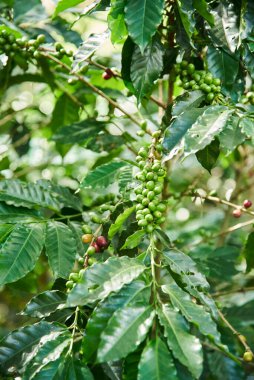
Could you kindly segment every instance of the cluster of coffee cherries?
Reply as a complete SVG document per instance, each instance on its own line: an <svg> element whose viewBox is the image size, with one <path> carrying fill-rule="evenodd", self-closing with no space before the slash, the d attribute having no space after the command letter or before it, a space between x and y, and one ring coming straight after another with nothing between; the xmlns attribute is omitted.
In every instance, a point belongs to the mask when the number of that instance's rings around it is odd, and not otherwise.
<svg viewBox="0 0 254 380"><path fill-rule="evenodd" d="M63 58L65 56L71 57L73 56L73 52L72 50L68 50L68 51L64 48L62 44L58 42L56 42L55 45L55 49L56 51L54 52L54 56L59 59Z"/></svg>
<svg viewBox="0 0 254 380"><path fill-rule="evenodd" d="M207 72L203 70L196 70L194 64L189 63L185 60L181 61L183 62L175 64L175 71L177 75L179 75L183 89L188 90L200 90L206 94L206 99L207 103L211 103L215 100L218 99L221 91L221 82L219 78L214 78L212 74Z"/></svg>
<svg viewBox="0 0 254 380"><path fill-rule="evenodd" d="M247 199L245 200L244 201L242 207L239 207L234 210L233 209L232 215L236 218L240 218L242 214L242 209L249 209L252 205L252 201L248 199Z"/></svg>
<svg viewBox="0 0 254 380"><path fill-rule="evenodd" d="M246 104L250 104L254 105L254 91L248 91L241 99L241 103ZM252 86L252 90L254 90L254 86Z"/></svg>
<svg viewBox="0 0 254 380"><path fill-rule="evenodd" d="M83 275L86 269L84 267L88 265L92 265L98 261L93 257L91 257L97 253L101 253L108 247L109 243L105 236L101 235L96 237L92 232L91 226L86 225L82 225L82 229L84 233L82 236L82 242L85 244L89 244L84 256L79 258L78 263L83 267L78 273L74 272L69 275L69 279L66 283L66 287L69 291L73 288L75 284Z"/></svg>
<svg viewBox="0 0 254 380"><path fill-rule="evenodd" d="M25 37L20 38L16 38L16 36L10 32L6 30L2 30L0 33L0 54L4 53L10 57L14 57L15 55L19 55L25 59L34 58L40 58L40 53L38 49L45 41L45 35L42 34L38 35L36 39L30 39L30 40Z"/></svg>
<svg viewBox="0 0 254 380"><path fill-rule="evenodd" d="M161 162L161 155L162 145L156 140L160 134L160 130L153 133L153 144L149 147L143 147L140 149L136 158L140 171L136 175L136 179L141 182L135 189L136 199L137 203L136 208L136 217L139 227L144 228L147 233L152 233L155 228L165 222L165 216L162 214L166 211L166 206L162 199L163 184L166 173Z"/></svg>

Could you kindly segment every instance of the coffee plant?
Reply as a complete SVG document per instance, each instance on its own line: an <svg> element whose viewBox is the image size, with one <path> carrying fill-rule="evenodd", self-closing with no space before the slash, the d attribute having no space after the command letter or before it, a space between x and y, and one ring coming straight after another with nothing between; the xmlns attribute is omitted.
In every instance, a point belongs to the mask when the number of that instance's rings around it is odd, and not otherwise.
<svg viewBox="0 0 254 380"><path fill-rule="evenodd" d="M254 380L254 210L252 205L254 196L254 2L250 0L53 0L0 0L0 264L0 379L47 380L192 380Z"/></svg>

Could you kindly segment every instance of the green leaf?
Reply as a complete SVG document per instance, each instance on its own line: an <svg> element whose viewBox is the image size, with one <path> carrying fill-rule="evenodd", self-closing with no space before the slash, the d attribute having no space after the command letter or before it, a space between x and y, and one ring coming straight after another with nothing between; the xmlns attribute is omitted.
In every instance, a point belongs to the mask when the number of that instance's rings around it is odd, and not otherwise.
<svg viewBox="0 0 254 380"><path fill-rule="evenodd" d="M38 318L42 318L48 316L52 313L56 311L60 306L65 304L67 298L66 294L57 290L53 290L51 291L47 291L40 294L32 298L21 313L21 315L27 315L31 317Z"/></svg>
<svg viewBox="0 0 254 380"><path fill-rule="evenodd" d="M201 16L207 21L208 21L211 26L215 25L214 24L214 18L212 14L209 10L208 7L208 2L207 4L206 0L193 0L193 5L194 7Z"/></svg>
<svg viewBox="0 0 254 380"><path fill-rule="evenodd" d="M84 246L82 242L82 237L83 233L82 228L82 224L78 222L70 221L68 221L68 225L72 232L76 242L77 253L81 256L85 255L84 254Z"/></svg>
<svg viewBox="0 0 254 380"><path fill-rule="evenodd" d="M131 352L135 350L138 346L145 338L152 324L154 316L154 312L152 306L148 305L149 306L143 306L135 307L127 306L119 310L117 310L109 322L106 328L101 335L101 339L98 350L97 361L100 362L117 360L123 358Z"/></svg>
<svg viewBox="0 0 254 380"><path fill-rule="evenodd" d="M225 127L219 135L218 137L220 141L220 144L221 148L225 150L227 155L231 153L234 149L244 141L246 137L245 136L242 132L240 127L239 124L240 119L238 115L232 114L229 118L227 122Z"/></svg>
<svg viewBox="0 0 254 380"><path fill-rule="evenodd" d="M211 174L211 170L215 165L219 156L220 152L220 143L219 141L216 137L213 141L202 150L198 151L196 154L196 156L201 165Z"/></svg>
<svg viewBox="0 0 254 380"><path fill-rule="evenodd" d="M190 296L185 292L175 283L164 285L162 287L162 291L170 296L170 301L176 310L180 310L184 317L190 322L196 325L199 329L202 334L208 337L218 344L220 343L220 335L217 329L216 323L212 319L210 313L207 312L204 307L193 302Z"/></svg>
<svg viewBox="0 0 254 380"><path fill-rule="evenodd" d="M55 107L52 115L52 119L50 123L50 127L54 133L58 128L59 128L63 126L70 125L75 122L79 120L79 109L80 107L68 96L65 93L60 96L55 105Z"/></svg>
<svg viewBox="0 0 254 380"><path fill-rule="evenodd" d="M196 121L200 115L204 113L204 108L191 108L176 117L171 124L166 130L165 132L165 136L163 142L164 149L169 152L179 144L187 132L192 126Z"/></svg>
<svg viewBox="0 0 254 380"><path fill-rule="evenodd" d="M77 123L71 125L60 128L57 133L53 135L52 140L57 142L61 144L82 144L86 140L94 136L98 135L98 133L105 128L105 123L97 121L93 119L87 119Z"/></svg>
<svg viewBox="0 0 254 380"><path fill-rule="evenodd" d="M105 262L96 264L86 270L83 277L80 281L69 294L67 304L70 306L85 305L94 302L99 299L101 300L107 297L112 291L117 292L126 284L130 283L142 273L147 268L141 263L135 259L123 256L121 257L111 257Z"/></svg>
<svg viewBox="0 0 254 380"><path fill-rule="evenodd" d="M113 182L114 182L116 176L119 172L119 169L127 165L125 162L111 162L111 163L99 166L94 170L89 173L82 181L80 185L81 188L94 188L98 187L102 188L106 187Z"/></svg>
<svg viewBox="0 0 254 380"><path fill-rule="evenodd" d="M107 20L108 22L109 28L111 32L111 40L113 44L116 43L122 43L125 39L126 38L128 33L127 30L125 23L124 14L124 10L126 2L126 0L112 0L110 9Z"/></svg>
<svg viewBox="0 0 254 380"><path fill-rule="evenodd" d="M230 358L227 357L223 355L218 351L212 351L209 350L206 354L210 372L216 380L243 380L245 376L242 369L239 365L239 364L235 362Z"/></svg>
<svg viewBox="0 0 254 380"><path fill-rule="evenodd" d="M109 34L107 30L106 32L93 34L90 35L87 40L82 43L79 47L79 48L75 54L72 66L72 72L77 72L81 70L86 66L88 65L87 59L91 58L94 53L95 53L97 49L99 49L109 36Z"/></svg>
<svg viewBox="0 0 254 380"><path fill-rule="evenodd" d="M135 209L135 205L131 207L124 210L124 212L118 216L114 223L112 224L111 225L109 229L108 234L109 239L112 239L115 234L121 229L124 223L134 211Z"/></svg>
<svg viewBox="0 0 254 380"><path fill-rule="evenodd" d="M142 240L145 235L145 231L143 230L139 230L135 232L127 238L125 243L121 249L125 249L127 248L132 249L139 245L140 244Z"/></svg>
<svg viewBox="0 0 254 380"><path fill-rule="evenodd" d="M254 267L254 256L253 252L254 240L254 232L251 232L248 236L243 252L243 254L246 260L247 266L246 271L247 273L251 271Z"/></svg>
<svg viewBox="0 0 254 380"><path fill-rule="evenodd" d="M239 122L239 126L243 132L244 134L245 132L246 136L253 138L254 134L254 120L248 117L242 117Z"/></svg>
<svg viewBox="0 0 254 380"><path fill-rule="evenodd" d="M150 287L145 286L144 282L136 281L126 285L117 293L112 295L98 305L94 310L87 324L86 329L86 334L83 340L83 350L86 360L90 361L97 349L100 342L100 338L102 333L105 329L110 319L118 309L122 308L127 305L148 304L150 296Z"/></svg>
<svg viewBox="0 0 254 380"><path fill-rule="evenodd" d="M161 324L164 328L164 334L167 339L168 346L171 349L174 356L177 359L185 366L186 366L195 378L199 378L202 372L203 366L202 367L203 360L202 351L202 347L198 338L190 334L186 325L184 318L177 312L171 309L166 305L162 305L162 308L158 312L159 319Z"/></svg>
<svg viewBox="0 0 254 380"><path fill-rule="evenodd" d="M178 380L177 372L170 352L164 342L157 336L156 339L149 341L142 353L141 359L139 365L138 380Z"/></svg>
<svg viewBox="0 0 254 380"><path fill-rule="evenodd" d="M146 96L152 92L154 85L155 80L157 80L163 68L163 47L158 38L154 38L150 44L146 48L142 53L138 46L135 46L132 57L130 71L130 77L133 85L135 89L135 94L139 102Z"/></svg>
<svg viewBox="0 0 254 380"><path fill-rule="evenodd" d="M59 372L61 368L61 365L64 365L65 355L59 357L55 360L53 360L44 365L42 365L39 371L32 378L34 380L60 380L61 378ZM31 379L31 377L30 376L29 380Z"/></svg>
<svg viewBox="0 0 254 380"><path fill-rule="evenodd" d="M124 195L125 195L128 190L130 189L130 185L133 180L133 168L130 164L122 169L119 175L118 182L119 188L119 192Z"/></svg>
<svg viewBox="0 0 254 380"><path fill-rule="evenodd" d="M42 188L36 183L25 183L18 180L5 180L0 182L0 201L4 201L9 204L16 206L22 206L30 208L38 208L38 206L50 209L59 212L60 210L60 204L58 200L48 191Z"/></svg>
<svg viewBox="0 0 254 380"><path fill-rule="evenodd" d="M26 223L33 222L37 220L38 221L40 220L39 213L34 210L30 210L26 208L10 206L2 202L0 202L0 218L2 222L9 223L20 223L18 222Z"/></svg>
<svg viewBox="0 0 254 380"><path fill-rule="evenodd" d="M4 242L8 236L12 231L14 227L12 224L1 224L0 227L0 243Z"/></svg>
<svg viewBox="0 0 254 380"><path fill-rule="evenodd" d="M209 71L212 73L214 77L221 79L222 87L228 93L234 84L238 73L239 67L239 60L234 56L233 56L224 50L216 48L212 46L209 46L207 52L207 62Z"/></svg>
<svg viewBox="0 0 254 380"><path fill-rule="evenodd" d="M19 329L12 332L6 337L1 341L0 352L0 367L3 370L7 370L11 367L18 368L23 358L23 354L30 352L33 348L35 346L40 342L41 338L52 333L62 331L63 327L42 321L41 322L28 326Z"/></svg>
<svg viewBox="0 0 254 380"><path fill-rule="evenodd" d="M61 12L65 11L65 10L75 6L83 2L83 0L59 0L59 1L55 9L53 17L55 17Z"/></svg>
<svg viewBox="0 0 254 380"><path fill-rule="evenodd" d="M70 345L71 341L71 335L69 331L61 332L61 331L50 335L50 337L47 337L47 342L41 342L39 346L35 346L34 350L26 357L25 361L26 369L23 375L22 380L30 380L31 378L35 378L40 377L44 369L49 363L54 362L59 359L64 350ZM46 374L49 376L49 373Z"/></svg>
<svg viewBox="0 0 254 380"><path fill-rule="evenodd" d="M59 380L63 380L61 379L68 380L94 380L94 378L89 368L83 363L79 360L76 359L71 356L66 357L64 358L61 364L62 368L60 368Z"/></svg>
<svg viewBox="0 0 254 380"><path fill-rule="evenodd" d="M139 47L142 54L156 32L157 28L162 20L162 14L164 6L164 0L159 0L155 2L152 0L128 0L127 4L125 8L125 19L128 29L129 34L132 39Z"/></svg>
<svg viewBox="0 0 254 380"><path fill-rule="evenodd" d="M2 247L0 254L0 285L13 282L23 277L33 269L40 254L44 243L44 224L32 224L28 226L16 225Z"/></svg>
<svg viewBox="0 0 254 380"><path fill-rule="evenodd" d="M46 228L46 239L45 237L46 254L48 257L50 266L53 272L55 277L69 278L68 277L73 267L75 261L76 251L76 243L73 235L71 230L68 226L61 222L55 221L48 221Z"/></svg>
<svg viewBox="0 0 254 380"><path fill-rule="evenodd" d="M194 109L200 106L200 105L203 101L205 98L204 92L198 90L196 91L192 91L186 92L182 95L178 97L177 97L172 109L172 116L178 116L184 112L185 112L190 109Z"/></svg>
<svg viewBox="0 0 254 380"><path fill-rule="evenodd" d="M177 5L179 14L184 28L190 40L191 38L193 33L195 29L195 25L194 10L192 3L192 1L186 0L177 0Z"/></svg>
<svg viewBox="0 0 254 380"><path fill-rule="evenodd" d="M215 105L207 108L204 113L199 116L196 121L188 131L185 137L185 152L188 154L195 153L200 150L204 149L208 145L209 145L216 135L218 135L227 123L228 117L232 112L232 110L229 110L227 107L219 105Z"/></svg>

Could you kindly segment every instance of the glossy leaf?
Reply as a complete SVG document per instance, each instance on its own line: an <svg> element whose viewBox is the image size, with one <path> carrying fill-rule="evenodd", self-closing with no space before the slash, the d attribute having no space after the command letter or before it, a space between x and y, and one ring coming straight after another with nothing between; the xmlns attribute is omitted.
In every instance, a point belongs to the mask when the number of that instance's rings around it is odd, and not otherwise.
<svg viewBox="0 0 254 380"><path fill-rule="evenodd" d="M31 316L29 317L42 318L48 316L52 313L56 311L61 305L64 305L67 298L66 294L57 290L52 290L54 291L47 291L40 294L32 298L29 302L24 309L21 314Z"/></svg>
<svg viewBox="0 0 254 380"><path fill-rule="evenodd" d="M54 12L54 16L57 16L59 13L64 11L81 3L82 3L82 0L59 0L59 1L56 7Z"/></svg>
<svg viewBox="0 0 254 380"><path fill-rule="evenodd" d="M213 105L215 106L211 106L204 111L204 113L199 116L196 121L188 131L185 137L185 152L189 154L194 153L205 148L206 146L210 144L214 137L220 133L226 124L229 116L233 112L226 107L218 105Z"/></svg>
<svg viewBox="0 0 254 380"><path fill-rule="evenodd" d="M218 137L220 141L220 147L226 151L226 154L230 154L233 150L245 140L245 135L243 134L239 125L240 118L236 115L232 115L228 120L228 121L225 127Z"/></svg>
<svg viewBox="0 0 254 380"><path fill-rule="evenodd" d="M57 325L56 325L44 321L28 326L26 326L18 330L16 330L11 333L1 341L0 354L0 368L6 370L11 367L18 368L22 359L23 354L28 353L39 343L42 337L49 335L52 333L63 331L63 328Z"/></svg>
<svg viewBox="0 0 254 380"><path fill-rule="evenodd" d="M114 223L112 224L111 225L108 232L108 237L111 239L122 227L124 223L134 211L135 209L135 205L133 206L128 208L124 210L124 212L119 215L116 219Z"/></svg>
<svg viewBox="0 0 254 380"><path fill-rule="evenodd" d="M130 283L136 278L145 270L145 266L137 260L124 256L120 257L111 257L105 262L96 264L87 269L80 281L69 294L67 303L69 306L84 305L95 301L99 299L101 300L108 296L112 291L117 292L126 284Z"/></svg>
<svg viewBox="0 0 254 380"><path fill-rule="evenodd" d="M171 124L166 130L165 132L165 136L163 142L164 149L169 152L173 150L181 141L188 131L196 121L201 114L203 114L204 110L203 108L190 108L190 109L176 117Z"/></svg>
<svg viewBox="0 0 254 380"><path fill-rule="evenodd" d="M98 348L100 342L100 338L102 333L107 326L111 318L117 310L131 304L135 307L139 304L141 305L145 305L149 303L150 291L150 287L146 287L144 283L140 281L136 281L126 285L117 293L112 295L98 305L94 310L91 317L88 321L86 328L86 334L83 341L83 349L86 360L90 361L90 360Z"/></svg>
<svg viewBox="0 0 254 380"><path fill-rule="evenodd" d="M152 42L147 46L143 53L141 51L138 46L135 46L132 57L130 71L130 77L135 90L135 95L140 103L141 99L150 94L154 86L154 82L158 79L161 72L163 68L163 46L157 38L154 38ZM137 24L137 21L134 22Z"/></svg>
<svg viewBox="0 0 254 380"><path fill-rule="evenodd" d="M195 113L195 108L199 107L202 102L204 101L205 97L204 93L201 91L197 90L195 91L185 92L184 94L178 97L177 98L173 106L172 111L172 116L178 116L184 112L188 110L193 110L193 108Z"/></svg>
<svg viewBox="0 0 254 380"><path fill-rule="evenodd" d="M63 379L66 380L94 380L94 378L89 368L83 363L79 360L77 360L71 356L68 356L63 358L60 369L59 374L59 380Z"/></svg>
<svg viewBox="0 0 254 380"><path fill-rule="evenodd" d="M128 306L116 311L114 315L110 320L106 328L101 335L101 341L99 345L97 357L97 362L111 361L121 359L137 348L140 343L144 340L152 324L154 313L152 306L148 305L149 306L139 306L134 308L130 306Z"/></svg>
<svg viewBox="0 0 254 380"><path fill-rule="evenodd" d="M168 349L164 342L158 337L155 339L150 341L146 346L142 353L140 362L139 367L138 380L177 380L178 378L176 370L171 354Z"/></svg>
<svg viewBox="0 0 254 380"><path fill-rule="evenodd" d="M126 239L125 243L121 249L125 249L127 248L132 249L136 247L140 244L143 239L145 235L145 231L143 230L139 230L135 232Z"/></svg>
<svg viewBox="0 0 254 380"><path fill-rule="evenodd" d="M50 266L56 278L57 277L68 278L69 275L73 267L75 261L76 251L76 243L71 230L68 226L61 222L55 221L48 221L46 228L46 235L45 239L46 253L48 257Z"/></svg>
<svg viewBox="0 0 254 380"><path fill-rule="evenodd" d="M116 176L118 173L120 168L124 167L127 164L124 162L119 162L121 161L117 162L112 162L108 164L102 165L98 167L87 175L82 181L80 185L81 188L94 188L99 187L103 188L106 187L114 181Z"/></svg>
<svg viewBox="0 0 254 380"><path fill-rule="evenodd" d="M193 33L195 29L195 26L194 9L191 1L185 0L177 0L177 4L179 15L186 33L191 40L191 38Z"/></svg>
<svg viewBox="0 0 254 380"><path fill-rule="evenodd" d="M2 247L0 254L0 285L13 282L25 276L30 271L33 269L40 254L44 243L44 224L32 224L26 226L20 225L16 225Z"/></svg>
<svg viewBox="0 0 254 380"><path fill-rule="evenodd" d="M193 302L189 294L185 292L175 283L164 285L162 287L162 291L170 296L170 301L177 311L179 309L186 319L197 326L202 334L208 336L218 344L220 343L220 335L218 331L215 323L212 319L210 314L206 311L204 307Z"/></svg>
<svg viewBox="0 0 254 380"><path fill-rule="evenodd" d="M0 243L4 242L8 236L12 231L14 227L12 224L0 224Z"/></svg>
<svg viewBox="0 0 254 380"><path fill-rule="evenodd" d="M177 312L171 309L166 305L162 305L161 309L158 313L159 319L161 324L164 328L164 334L167 339L168 346L171 349L174 356L177 359L185 366L186 366L195 378L199 378L202 372L203 368L203 364L202 347L199 340L194 336L189 333L184 318Z"/></svg>
<svg viewBox="0 0 254 380"><path fill-rule="evenodd" d="M157 28L160 23L162 18L162 14L164 6L164 0L159 0L155 2L151 0L128 0L125 9L125 19L128 29L129 34L132 39L134 43L138 45L142 54L144 53L145 49L151 40L151 39L156 32Z"/></svg>
<svg viewBox="0 0 254 380"><path fill-rule="evenodd" d="M88 64L87 60L92 57L92 56L101 46L106 40L109 36L109 34L107 30L106 32L95 34L91 34L86 41L83 42L79 47L79 48L75 54L74 57L72 68L72 72L77 72L81 70L86 66L88 65Z"/></svg>
<svg viewBox="0 0 254 380"><path fill-rule="evenodd" d="M210 172L211 172L211 170L215 165L219 156L220 152L220 144L219 140L215 138L212 142L203 149L197 152L196 156L201 165Z"/></svg>

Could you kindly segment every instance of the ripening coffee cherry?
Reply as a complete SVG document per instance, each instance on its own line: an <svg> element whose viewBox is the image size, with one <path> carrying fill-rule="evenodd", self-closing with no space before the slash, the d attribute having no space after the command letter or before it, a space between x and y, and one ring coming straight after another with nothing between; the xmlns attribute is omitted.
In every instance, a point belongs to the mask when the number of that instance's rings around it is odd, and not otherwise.
<svg viewBox="0 0 254 380"><path fill-rule="evenodd" d="M92 230L90 226L86 225L82 225L82 231L86 234L91 234L92 232Z"/></svg>
<svg viewBox="0 0 254 380"><path fill-rule="evenodd" d="M108 244L108 243L107 239L103 236L98 236L96 240L96 244L101 248L107 248Z"/></svg>
<svg viewBox="0 0 254 380"><path fill-rule="evenodd" d="M251 352L247 351L246 351L243 356L243 360L246 362L251 362L253 360L253 356Z"/></svg>
<svg viewBox="0 0 254 380"><path fill-rule="evenodd" d="M90 246L87 250L87 255L90 256L95 254L96 252L96 248L94 246Z"/></svg>
<svg viewBox="0 0 254 380"><path fill-rule="evenodd" d="M112 74L109 73L109 72L105 72L102 74L102 78L105 80L108 80L112 78Z"/></svg>
<svg viewBox="0 0 254 380"><path fill-rule="evenodd" d="M90 243L92 241L93 237L93 235L91 234L86 234L82 235L82 242L86 244L86 243Z"/></svg>
<svg viewBox="0 0 254 380"><path fill-rule="evenodd" d="M252 205L252 201L250 200L244 200L243 205L246 209L250 208Z"/></svg>
<svg viewBox="0 0 254 380"><path fill-rule="evenodd" d="M242 209L235 209L232 213L232 215L236 218L240 218L242 213L241 210Z"/></svg>
<svg viewBox="0 0 254 380"><path fill-rule="evenodd" d="M93 242L91 245L92 248L94 248L96 253L99 253L101 250L100 246L96 243L98 242Z"/></svg>

